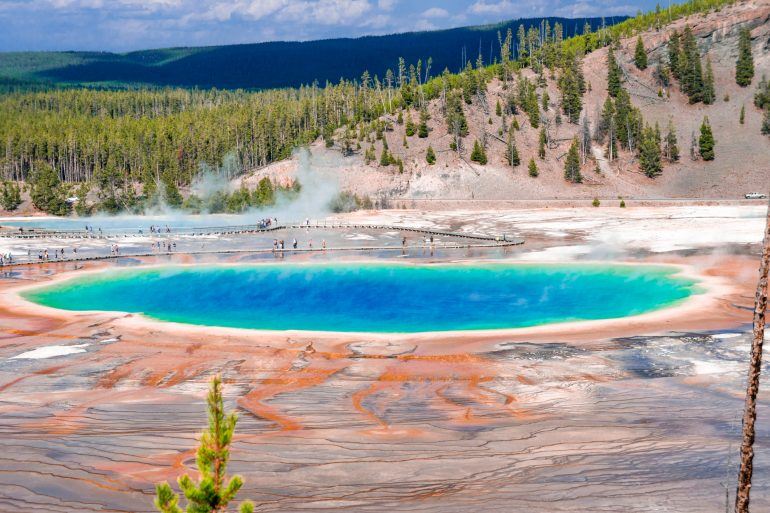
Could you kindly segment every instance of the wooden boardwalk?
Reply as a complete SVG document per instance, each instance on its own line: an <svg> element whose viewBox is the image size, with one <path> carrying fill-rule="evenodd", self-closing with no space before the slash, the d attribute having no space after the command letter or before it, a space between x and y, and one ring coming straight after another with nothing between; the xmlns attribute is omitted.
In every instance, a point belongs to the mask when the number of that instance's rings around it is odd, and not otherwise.
<svg viewBox="0 0 770 513"><path fill-rule="evenodd" d="M86 256L73 258L37 259L0 263L0 269L4 268L54 263L80 262L180 255L272 254L284 255L288 254L340 252L393 251L407 252L414 250L424 250L510 247L524 244L524 239L500 236L460 233L404 226L344 223L312 223L290 223L265 227L250 225L178 229L168 232L144 233L120 231L93 232L89 231L38 230L21 232L0 232L0 237L27 240L56 239L87 240L111 240L140 237L147 238L172 238L180 236L189 237L219 235L223 236L263 234L293 229L344 230L366 230L407 232L436 237L450 237L468 242L448 242L407 245L334 247L267 249L223 249L180 251L158 251Z"/></svg>

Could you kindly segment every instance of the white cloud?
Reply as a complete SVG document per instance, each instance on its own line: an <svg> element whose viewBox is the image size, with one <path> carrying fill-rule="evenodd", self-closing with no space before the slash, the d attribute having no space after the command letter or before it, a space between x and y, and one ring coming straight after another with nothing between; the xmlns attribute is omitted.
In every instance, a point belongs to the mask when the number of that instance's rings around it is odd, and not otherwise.
<svg viewBox="0 0 770 513"><path fill-rule="evenodd" d="M388 11L392 10L395 6L397 4L398 0L378 0L378 5L379 9L386 11Z"/></svg>
<svg viewBox="0 0 770 513"><path fill-rule="evenodd" d="M436 26L428 20L424 19L421 19L416 22L414 26L414 30L418 31L422 31L435 30Z"/></svg>
<svg viewBox="0 0 770 513"><path fill-rule="evenodd" d="M366 27L376 29L382 29L391 26L393 21L390 15L384 14L379 14L367 18L359 25L362 27Z"/></svg>
<svg viewBox="0 0 770 513"><path fill-rule="evenodd" d="M307 23L316 23L326 25L346 25L353 24L364 14L370 11L372 7L368 0L306 0L304 1L292 1L286 7L279 11L276 15L279 20Z"/></svg>
<svg viewBox="0 0 770 513"><path fill-rule="evenodd" d="M501 14L509 12L513 9L513 5L511 1L507 0L500 0L499 2L491 3L487 3L486 0L479 0L470 6L469 10L475 14Z"/></svg>
<svg viewBox="0 0 770 513"><path fill-rule="evenodd" d="M426 18L445 18L449 16L449 12L445 9L438 7L433 7L426 10L421 15Z"/></svg>

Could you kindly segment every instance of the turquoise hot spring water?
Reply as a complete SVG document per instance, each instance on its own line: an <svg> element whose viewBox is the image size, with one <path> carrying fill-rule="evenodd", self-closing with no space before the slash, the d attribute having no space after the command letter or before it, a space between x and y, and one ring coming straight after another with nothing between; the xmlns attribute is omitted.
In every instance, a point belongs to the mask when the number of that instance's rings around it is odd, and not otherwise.
<svg viewBox="0 0 770 513"><path fill-rule="evenodd" d="M286 264L177 266L113 270L80 276L24 292L25 299L47 306L74 311L100 310L138 313L159 320L201 325L269 330L402 333L517 328L561 322L616 318L644 313L676 304L698 292L696 283L671 267L592 264L541 265L492 263L452 264L336 263L332 264Z"/></svg>

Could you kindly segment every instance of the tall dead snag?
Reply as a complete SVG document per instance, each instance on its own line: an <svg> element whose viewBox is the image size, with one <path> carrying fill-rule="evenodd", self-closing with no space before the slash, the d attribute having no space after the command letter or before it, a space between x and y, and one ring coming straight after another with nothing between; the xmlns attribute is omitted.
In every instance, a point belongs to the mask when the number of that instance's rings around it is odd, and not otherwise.
<svg viewBox="0 0 770 513"><path fill-rule="evenodd" d="M741 458L735 506L735 513L749 513L749 506L750 492L753 470L753 448L755 437L756 403L759 387L765 326L765 319L768 297L768 269L770 265L770 207L769 205L767 217L760 268L760 275L756 294L753 324L753 339L743 419L742 440L740 458Z"/></svg>

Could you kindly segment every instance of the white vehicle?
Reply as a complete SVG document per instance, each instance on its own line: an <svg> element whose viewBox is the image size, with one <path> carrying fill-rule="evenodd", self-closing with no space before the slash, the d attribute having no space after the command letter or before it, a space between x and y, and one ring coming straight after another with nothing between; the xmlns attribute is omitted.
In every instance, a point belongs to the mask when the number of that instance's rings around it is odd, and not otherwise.
<svg viewBox="0 0 770 513"><path fill-rule="evenodd" d="M767 198L766 194L754 192L750 193L745 194L745 198L748 199L765 199Z"/></svg>

